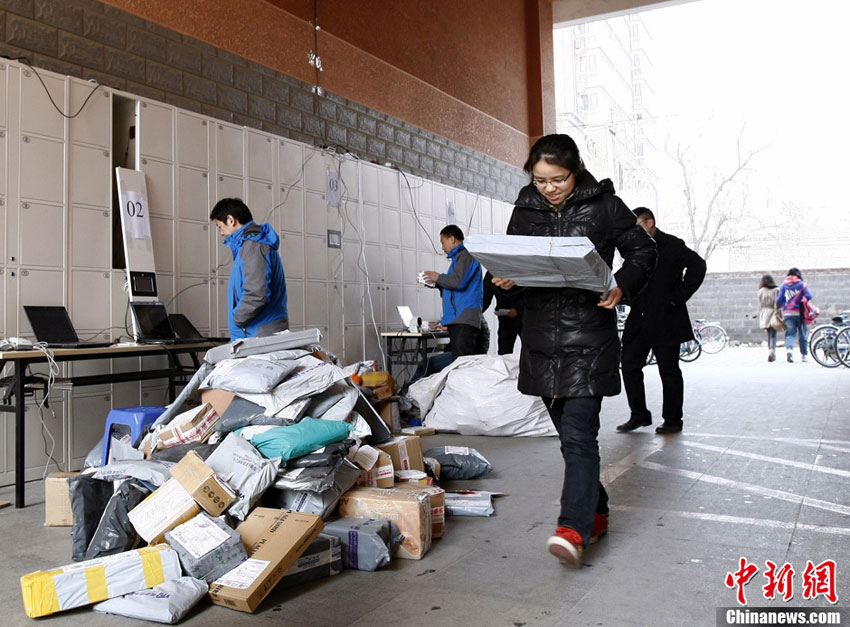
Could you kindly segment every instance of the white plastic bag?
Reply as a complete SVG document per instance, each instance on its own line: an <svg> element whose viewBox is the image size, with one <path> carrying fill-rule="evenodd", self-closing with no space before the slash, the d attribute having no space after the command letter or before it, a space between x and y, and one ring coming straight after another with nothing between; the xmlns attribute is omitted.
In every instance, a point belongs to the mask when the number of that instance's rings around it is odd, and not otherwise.
<svg viewBox="0 0 850 627"><path fill-rule="evenodd" d="M338 367L307 355L295 361L297 366L294 372L284 381L268 393L258 394L239 393L239 396L264 407L266 415L275 415L296 400L302 398L315 395L325 390L334 383L344 378L342 371Z"/></svg>
<svg viewBox="0 0 850 627"><path fill-rule="evenodd" d="M215 388L238 393L265 393L271 390L287 377L298 365L296 361L287 360L258 359L253 357L236 359L227 359L219 362L213 370L201 384L201 389Z"/></svg>

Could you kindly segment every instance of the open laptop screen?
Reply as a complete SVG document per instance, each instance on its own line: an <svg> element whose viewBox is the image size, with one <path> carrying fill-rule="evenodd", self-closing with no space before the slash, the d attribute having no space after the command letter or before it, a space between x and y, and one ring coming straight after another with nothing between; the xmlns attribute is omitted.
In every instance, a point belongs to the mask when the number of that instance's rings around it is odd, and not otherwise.
<svg viewBox="0 0 850 627"><path fill-rule="evenodd" d="M25 313L36 337L39 342L52 343L74 343L79 341L66 309L62 306L24 306Z"/></svg>
<svg viewBox="0 0 850 627"><path fill-rule="evenodd" d="M146 340L171 340L175 339L175 334L170 324L166 308L163 303L153 302L132 302L131 304L138 326L140 335L139 339Z"/></svg>

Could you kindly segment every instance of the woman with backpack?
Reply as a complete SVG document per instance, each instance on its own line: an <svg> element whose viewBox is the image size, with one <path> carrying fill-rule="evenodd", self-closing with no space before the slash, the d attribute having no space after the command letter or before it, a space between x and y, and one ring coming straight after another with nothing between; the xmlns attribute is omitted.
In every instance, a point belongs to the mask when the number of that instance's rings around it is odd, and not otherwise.
<svg viewBox="0 0 850 627"><path fill-rule="evenodd" d="M807 359L808 346L806 312L808 303L813 297L798 268L792 267L789 271L779 291L776 301L777 307L782 307L786 330L785 340L787 361L793 363L793 350L796 338L799 333L800 343L801 361L806 363Z"/></svg>

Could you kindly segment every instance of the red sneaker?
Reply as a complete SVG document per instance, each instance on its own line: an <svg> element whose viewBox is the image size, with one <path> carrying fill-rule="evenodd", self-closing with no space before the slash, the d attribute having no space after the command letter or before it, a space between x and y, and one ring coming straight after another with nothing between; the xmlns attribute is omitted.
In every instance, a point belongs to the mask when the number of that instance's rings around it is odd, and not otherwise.
<svg viewBox="0 0 850 627"><path fill-rule="evenodd" d="M596 513L598 514L595 514L591 538L588 544L594 544L598 542L600 537L608 533L608 515Z"/></svg>
<svg viewBox="0 0 850 627"><path fill-rule="evenodd" d="M556 528L555 534L548 539L547 544L548 551L559 559L561 563L570 568L579 568L581 565L581 559L583 551L583 542L579 533L572 529L560 526Z"/></svg>

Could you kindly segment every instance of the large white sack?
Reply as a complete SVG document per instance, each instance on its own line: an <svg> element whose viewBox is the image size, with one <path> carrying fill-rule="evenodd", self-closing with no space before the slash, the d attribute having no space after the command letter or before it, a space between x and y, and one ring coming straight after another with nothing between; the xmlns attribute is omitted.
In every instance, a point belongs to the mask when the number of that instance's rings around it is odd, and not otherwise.
<svg viewBox="0 0 850 627"><path fill-rule="evenodd" d="M521 394L516 388L519 368L517 355L493 357L480 355L459 358L443 371L418 381L411 386L408 394L420 408L424 417L423 425L442 431L455 431L464 435L517 436L551 436L557 434L542 400L538 397Z"/></svg>

